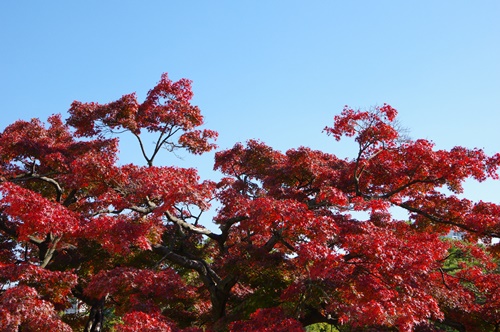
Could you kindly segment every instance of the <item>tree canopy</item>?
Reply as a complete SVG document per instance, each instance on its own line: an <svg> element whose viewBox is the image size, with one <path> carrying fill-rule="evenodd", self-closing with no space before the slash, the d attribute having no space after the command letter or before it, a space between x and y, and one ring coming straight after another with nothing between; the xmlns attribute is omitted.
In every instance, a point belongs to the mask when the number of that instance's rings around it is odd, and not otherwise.
<svg viewBox="0 0 500 332"><path fill-rule="evenodd" d="M358 146L351 159L341 159L332 154L301 146L283 153L257 140L235 144L232 149L216 152L214 168L224 175L219 181L201 180L195 169L156 164L158 154L183 149L198 155L216 148L217 132L204 128L200 108L191 104L191 81L183 79L173 83L165 73L141 104L133 93L106 104L74 101L65 120L54 114L45 123L38 119L16 121L0 132L0 325L3 331L300 331L317 323L326 323L342 331L463 331L468 330L496 331L500 329L500 282L499 269L500 205L461 197L463 182L470 178L480 181L499 178L500 153L489 157L483 150L460 147L438 151L430 140L406 138L397 124L397 111L387 104L364 111L347 107L324 128L325 139L353 139ZM138 164L118 164L120 132L136 138ZM205 213L215 201L218 206L213 227L206 228ZM145 143L144 135L156 137L151 153ZM401 221L394 207L408 212ZM459 240L446 237L451 231L461 235Z"/></svg>

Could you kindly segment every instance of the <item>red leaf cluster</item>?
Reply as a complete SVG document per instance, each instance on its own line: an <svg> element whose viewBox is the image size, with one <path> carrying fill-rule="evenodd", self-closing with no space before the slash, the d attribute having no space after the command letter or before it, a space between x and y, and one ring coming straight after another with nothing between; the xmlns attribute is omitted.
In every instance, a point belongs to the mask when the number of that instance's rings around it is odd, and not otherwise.
<svg viewBox="0 0 500 332"><path fill-rule="evenodd" d="M36 192L23 188L11 183L0 183L0 210L9 215L11 219L10 222L19 224L18 231L19 240L26 241L30 235L43 235L47 233L51 233L57 236L64 234L72 234L78 230L79 222L76 215L59 204L48 200Z"/></svg>
<svg viewBox="0 0 500 332"><path fill-rule="evenodd" d="M70 326L61 321L58 316L51 303L40 299L38 294L34 288L23 286L6 289L0 296L0 325L3 331L10 332L15 332L20 330L35 331L46 331L69 332L73 331Z"/></svg>
<svg viewBox="0 0 500 332"><path fill-rule="evenodd" d="M266 332L300 332L305 331L300 323L292 318L288 318L280 308L271 308L267 309L258 309L257 311L250 315L250 319L245 321L237 321L230 324L230 331L247 332L259 331Z"/></svg>

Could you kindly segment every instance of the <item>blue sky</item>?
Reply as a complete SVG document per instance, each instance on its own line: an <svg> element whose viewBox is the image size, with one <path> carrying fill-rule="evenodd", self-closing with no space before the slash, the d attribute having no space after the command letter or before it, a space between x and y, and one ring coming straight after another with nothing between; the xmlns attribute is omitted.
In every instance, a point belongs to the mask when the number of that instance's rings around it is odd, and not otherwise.
<svg viewBox="0 0 500 332"><path fill-rule="evenodd" d="M219 148L229 148L236 142L258 138L277 149L284 150L302 145L335 153L343 157L356 156L351 144L339 144L321 132L346 105L362 108L388 103L398 109L402 125L410 130L410 137L431 139L440 148L448 149L456 145L484 148L489 154L500 151L500 6L499 0L481 1L450 0L392 1L382 0L336 1L250 0L234 1L101 1L19 1L0 2L0 129L18 119L37 117L44 120L52 113L65 113L72 100L109 102L135 90L141 100L165 71L175 80L184 77L193 80L194 103L202 109L207 127L219 131ZM197 166L203 177L212 177L212 154L195 159L182 153L183 159L166 158L162 161L184 167ZM489 182L480 186L469 184L467 196L499 203L500 184ZM131 142L121 148L123 161L143 163Z"/></svg>

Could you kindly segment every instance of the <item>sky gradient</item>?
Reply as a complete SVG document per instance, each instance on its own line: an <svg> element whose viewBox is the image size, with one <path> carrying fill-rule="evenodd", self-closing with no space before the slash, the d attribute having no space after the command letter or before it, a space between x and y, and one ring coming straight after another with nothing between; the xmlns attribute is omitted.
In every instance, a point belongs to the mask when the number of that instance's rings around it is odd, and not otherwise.
<svg viewBox="0 0 500 332"><path fill-rule="evenodd" d="M437 148L448 149L457 145L483 148L490 154L500 151L500 4L499 0L481 1L446 0L440 1L325 1L124 1L2 1L0 5L0 129L16 120L37 117L44 121L54 112L64 114L73 100L107 103L135 90L141 101L165 71L174 81L184 77L193 80L194 103L201 108L208 128L218 131L220 149L230 148L235 143L257 138L279 150L284 150L303 145L337 154L342 157L354 157L356 152L351 144L339 144L321 132L346 105L360 109L388 103L399 110L399 120L413 138L426 138L435 142ZM197 166L203 178L212 177L213 153L196 159L181 153L182 159L167 157L162 162L186 167ZM489 182L481 185L468 184L466 193L468 197L500 203L500 184ZM142 163L135 145L122 145L122 161Z"/></svg>

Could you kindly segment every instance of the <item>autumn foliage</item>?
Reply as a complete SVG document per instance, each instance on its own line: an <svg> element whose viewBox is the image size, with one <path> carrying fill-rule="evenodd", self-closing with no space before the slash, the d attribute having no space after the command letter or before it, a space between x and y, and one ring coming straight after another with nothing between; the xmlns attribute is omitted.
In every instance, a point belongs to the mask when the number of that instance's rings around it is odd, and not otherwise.
<svg viewBox="0 0 500 332"><path fill-rule="evenodd" d="M108 104L73 102L65 122L60 115L52 115L45 123L38 119L16 121L0 132L0 331L303 331L317 323L327 323L341 331L494 331L500 330L500 279L499 270L500 205L487 202L474 202L461 196L464 180L498 179L499 155L487 156L482 150L459 147L440 151L428 140L406 138L397 124L397 111L387 104L364 112L346 107L323 132L335 140L351 138L358 144L351 159L341 159L332 154L303 147L281 152L255 139L216 153L214 169L222 174L220 181L200 180L196 170L156 164L158 154L183 149L197 155L214 149L217 132L203 128L203 118L198 107L191 104L192 93L190 80L171 81L165 73L141 104L133 93ZM126 132L137 141L137 164L119 164L119 140ZM204 218L214 201L218 211L212 221ZM458 240L447 237L451 232L461 235Z"/></svg>

